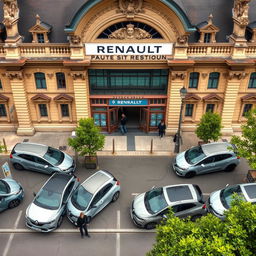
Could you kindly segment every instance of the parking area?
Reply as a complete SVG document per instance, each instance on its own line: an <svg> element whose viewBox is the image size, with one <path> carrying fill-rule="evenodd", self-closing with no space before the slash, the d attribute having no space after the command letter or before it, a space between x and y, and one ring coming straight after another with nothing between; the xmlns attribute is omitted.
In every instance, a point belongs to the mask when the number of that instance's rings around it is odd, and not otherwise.
<svg viewBox="0 0 256 256"><path fill-rule="evenodd" d="M0 255L8 256L21 254L29 256L32 255L84 255L90 251L90 255L122 256L135 255L145 255L147 251L151 248L155 240L155 230L150 231L139 229L134 225L129 215L129 208L135 195L146 191L155 186L163 186L173 184L191 183L199 185L203 192L205 199L213 191L221 188L228 184L242 183L246 175L248 168L246 163L243 159L240 164L234 171L229 173L221 172L203 175L188 179L177 177L170 169L171 157L137 157L99 157L99 168L109 170L121 183L121 191L120 198L114 203L109 205L93 219L89 226L90 238L81 239L78 230L65 218L60 228L53 232L48 234L44 234L32 231L25 227L25 212L27 207L33 198L33 192L37 192L49 177L44 174L37 173L30 171L18 171L11 169L13 178L21 183L25 191L25 197L22 203L16 208L2 212L0 220ZM78 164L78 169L76 173L81 182L94 173L96 171L83 168L83 160L81 157ZM9 159L5 156L0 156L0 163L1 165ZM0 178L4 177L1 171Z"/></svg>

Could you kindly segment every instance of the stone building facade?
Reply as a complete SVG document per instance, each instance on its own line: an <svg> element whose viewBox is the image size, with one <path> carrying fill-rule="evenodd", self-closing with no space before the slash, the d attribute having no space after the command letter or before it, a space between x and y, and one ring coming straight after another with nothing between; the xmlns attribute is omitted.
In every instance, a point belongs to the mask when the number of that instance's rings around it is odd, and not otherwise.
<svg viewBox="0 0 256 256"><path fill-rule="evenodd" d="M255 41L256 29L252 8L256 7L252 0L234 0L231 6L226 6L227 15L222 14L221 1L215 1L216 7L207 9L202 6L203 14L198 6L198 16L191 6L184 4L188 1L156 0L103 0L73 1L67 0L58 2L43 0L36 4L31 0L25 2L14 0L2 0L2 23L0 27L0 97L0 131L15 131L21 135L30 135L37 131L70 131L75 128L79 119L85 117L93 117L97 125L109 133L117 130L121 112L125 112L134 125L146 132L156 130L159 120L164 119L167 125L167 133L173 134L177 131L181 105L180 88L185 87L188 92L184 100L182 131L194 131L202 115L207 111L217 112L222 116L223 134L231 134L235 131L239 131L241 125L245 120L245 113L256 106L256 45ZM63 7L72 6L66 16ZM212 11L222 16L215 20L215 15ZM56 20L62 20L61 24L54 25ZM200 18L204 15L206 22Z"/></svg>

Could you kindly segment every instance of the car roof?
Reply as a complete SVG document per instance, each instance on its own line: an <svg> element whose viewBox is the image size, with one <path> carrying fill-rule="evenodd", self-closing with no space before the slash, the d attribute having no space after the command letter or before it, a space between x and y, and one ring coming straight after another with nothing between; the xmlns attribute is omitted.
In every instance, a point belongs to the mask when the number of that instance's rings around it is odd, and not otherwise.
<svg viewBox="0 0 256 256"><path fill-rule="evenodd" d="M105 171L101 170L100 170L85 180L81 185L89 192L93 194L103 185L109 180L113 178L113 176L109 173Z"/></svg>
<svg viewBox="0 0 256 256"><path fill-rule="evenodd" d="M164 193L166 196L169 202L169 206L170 204L174 204L181 201L197 201L197 196L194 188L192 184L177 184L179 185L175 185L167 186L163 187L164 191L165 191Z"/></svg>
<svg viewBox="0 0 256 256"><path fill-rule="evenodd" d="M14 147L15 152L22 153L29 153L36 154L42 157L44 156L48 149L48 147L47 145L32 143L23 142L25 143L20 143L16 144L15 149Z"/></svg>
<svg viewBox="0 0 256 256"><path fill-rule="evenodd" d="M218 153L231 153L232 151L228 149L228 147L232 147L233 148L232 144L225 142L213 142L215 143L210 143L201 145L202 149L205 154L206 155L210 155Z"/></svg>
<svg viewBox="0 0 256 256"><path fill-rule="evenodd" d="M248 183L244 184L240 184L241 190L242 188L243 193L247 200L247 201L252 202L256 201L256 183Z"/></svg>
<svg viewBox="0 0 256 256"><path fill-rule="evenodd" d="M50 177L43 187L45 190L57 193L62 194L66 186L69 182L70 180L74 179L74 176L69 175L64 173L55 173Z"/></svg>

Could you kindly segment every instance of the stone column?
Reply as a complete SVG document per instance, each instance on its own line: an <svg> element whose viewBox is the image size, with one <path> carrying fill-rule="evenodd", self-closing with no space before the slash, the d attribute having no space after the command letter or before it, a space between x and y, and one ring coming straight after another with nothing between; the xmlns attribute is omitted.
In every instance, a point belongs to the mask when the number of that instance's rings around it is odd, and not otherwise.
<svg viewBox="0 0 256 256"><path fill-rule="evenodd" d="M173 135L177 132L179 123L179 119L181 103L180 89L184 86L185 88L185 80L186 72L184 71L170 71L169 80L168 91L167 112L167 122L166 120L167 126L166 133L169 135ZM181 129L182 131L182 127L181 125Z"/></svg>
<svg viewBox="0 0 256 256"><path fill-rule="evenodd" d="M9 79L10 79L10 83L12 90L15 107L18 121L18 125L17 134L20 135L33 135L35 131L33 126L32 124L29 106L27 95L23 78L22 71L7 71L6 74Z"/></svg>
<svg viewBox="0 0 256 256"><path fill-rule="evenodd" d="M73 79L74 92L76 109L77 121L82 118L86 118L90 117L90 110L89 91L88 72L86 71L71 71L71 75Z"/></svg>
<svg viewBox="0 0 256 256"><path fill-rule="evenodd" d="M232 135L233 133L232 123L233 119L234 112L236 108L236 104L241 81L244 78L245 74L243 71L230 71L228 75L228 80L225 93L223 106L222 115L222 123L223 127L221 131L223 135Z"/></svg>

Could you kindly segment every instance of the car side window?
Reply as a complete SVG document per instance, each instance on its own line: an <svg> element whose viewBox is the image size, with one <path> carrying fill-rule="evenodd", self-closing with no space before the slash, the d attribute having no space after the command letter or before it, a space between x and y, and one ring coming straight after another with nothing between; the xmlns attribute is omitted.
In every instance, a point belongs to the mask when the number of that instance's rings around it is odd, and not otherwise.
<svg viewBox="0 0 256 256"><path fill-rule="evenodd" d="M63 202L66 202L73 188L75 182L74 181L70 183L65 191L63 198Z"/></svg>
<svg viewBox="0 0 256 256"><path fill-rule="evenodd" d="M45 165L49 165L49 163L39 157L35 157L37 156L33 157L35 158L35 162L39 164Z"/></svg>
<svg viewBox="0 0 256 256"><path fill-rule="evenodd" d="M221 161L229 158L233 156L230 154L222 154L220 155L216 155L215 158L215 162Z"/></svg>
<svg viewBox="0 0 256 256"><path fill-rule="evenodd" d="M26 160L33 162L35 162L35 160L34 156L26 154L21 154L18 156Z"/></svg>
<svg viewBox="0 0 256 256"><path fill-rule="evenodd" d="M91 206L96 205L98 201L102 198L101 190L102 191L101 189L95 196L91 204Z"/></svg>
<svg viewBox="0 0 256 256"><path fill-rule="evenodd" d="M214 156L211 156L203 160L200 164L208 164L213 163L214 159Z"/></svg>
<svg viewBox="0 0 256 256"><path fill-rule="evenodd" d="M158 216L162 216L168 214L169 212L169 208L168 208L164 210L159 213Z"/></svg>
<svg viewBox="0 0 256 256"><path fill-rule="evenodd" d="M110 183L106 185L105 184L105 188L104 186L102 190L101 189L102 193L101 191L102 194L102 197L106 195L110 190L113 186L114 185Z"/></svg>
<svg viewBox="0 0 256 256"><path fill-rule="evenodd" d="M183 204L177 205L176 213L177 212L179 212L187 210L192 208L196 206L195 204L191 203L186 203L188 204Z"/></svg>

